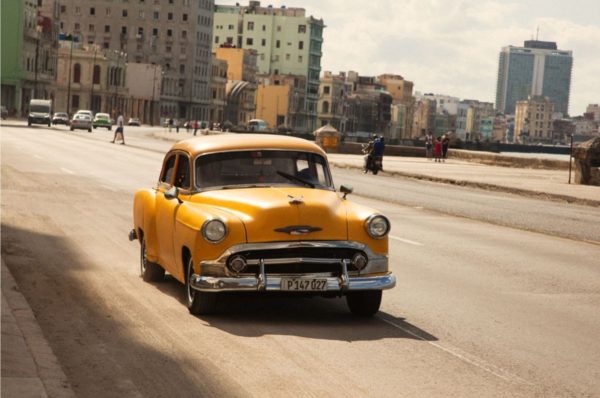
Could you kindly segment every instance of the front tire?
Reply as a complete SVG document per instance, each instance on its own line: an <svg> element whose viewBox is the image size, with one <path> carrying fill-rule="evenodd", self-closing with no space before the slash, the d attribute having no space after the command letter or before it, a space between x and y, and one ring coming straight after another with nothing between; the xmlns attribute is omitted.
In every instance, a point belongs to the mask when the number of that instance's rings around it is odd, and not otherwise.
<svg viewBox="0 0 600 398"><path fill-rule="evenodd" d="M144 281L149 282L159 282L164 280L165 270L159 265L148 260L146 248L145 240L142 236L141 242L140 253L140 273Z"/></svg>
<svg viewBox="0 0 600 398"><path fill-rule="evenodd" d="M362 317L370 317L376 314L379 310L382 297L382 290L369 290L367 291L363 291L349 292L346 296L347 304L350 310L354 315Z"/></svg>
<svg viewBox="0 0 600 398"><path fill-rule="evenodd" d="M214 313L217 305L218 293L208 293L195 290L191 286L191 277L194 273L193 266L191 255L186 266L186 297L187 307L190 313L194 315L206 315Z"/></svg>

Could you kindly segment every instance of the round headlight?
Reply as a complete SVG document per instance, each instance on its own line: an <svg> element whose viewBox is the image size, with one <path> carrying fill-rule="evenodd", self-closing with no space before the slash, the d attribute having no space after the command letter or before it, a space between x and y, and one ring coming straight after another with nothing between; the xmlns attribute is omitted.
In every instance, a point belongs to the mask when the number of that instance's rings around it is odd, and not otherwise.
<svg viewBox="0 0 600 398"><path fill-rule="evenodd" d="M387 218L381 215L373 215L367 219L365 226L368 234L373 238L377 239L382 238L389 232L390 228L390 224Z"/></svg>
<svg viewBox="0 0 600 398"><path fill-rule="evenodd" d="M353 265L355 266L357 270L361 270L367 265L368 261L367 257L363 254L361 253L357 253L353 256L352 261Z"/></svg>
<svg viewBox="0 0 600 398"><path fill-rule="evenodd" d="M212 219L214 220L209 220L205 222L202 228L202 234L205 239L212 243L217 243L221 241L226 237L227 229L223 221L216 219Z"/></svg>

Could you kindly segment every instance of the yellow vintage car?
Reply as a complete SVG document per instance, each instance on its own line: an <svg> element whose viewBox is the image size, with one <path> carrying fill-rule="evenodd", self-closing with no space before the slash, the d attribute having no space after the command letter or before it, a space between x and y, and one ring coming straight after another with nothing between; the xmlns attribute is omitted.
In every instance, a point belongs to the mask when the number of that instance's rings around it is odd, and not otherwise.
<svg viewBox="0 0 600 398"><path fill-rule="evenodd" d="M193 138L177 142L165 156L156 188L138 190L135 194L133 210L134 225L128 238L140 241L140 270L144 281L161 281L166 271L186 286L188 310L193 314L208 314L216 311L220 295L225 292L287 292L331 297L345 296L351 313L362 316L371 316L379 310L383 290L393 288L396 281L388 266L388 236L390 225L388 219L375 210L353 203L345 198L353 189L342 185L336 193L328 165L326 154L319 146L306 140L285 136L253 134L225 134Z"/></svg>

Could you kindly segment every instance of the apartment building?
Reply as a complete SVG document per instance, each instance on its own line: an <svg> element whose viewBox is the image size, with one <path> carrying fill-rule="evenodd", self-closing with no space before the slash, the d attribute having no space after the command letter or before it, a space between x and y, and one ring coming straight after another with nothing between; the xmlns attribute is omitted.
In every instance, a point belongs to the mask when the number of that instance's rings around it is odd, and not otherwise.
<svg viewBox="0 0 600 398"><path fill-rule="evenodd" d="M263 120L268 124L270 128L276 129L281 132L294 131L302 131L302 126L306 126L305 117L304 106L306 91L306 78L301 75L260 75L258 78L256 117Z"/></svg>
<svg viewBox="0 0 600 398"><path fill-rule="evenodd" d="M515 136L518 142L523 143L551 143L553 139L553 122L554 104L548 97L540 96L531 96L526 100L518 101L516 105L515 120Z"/></svg>
<svg viewBox="0 0 600 398"><path fill-rule="evenodd" d="M301 131L314 131L317 126L317 111L321 62L324 23L322 19L317 19L311 16L307 17L305 9L301 8L262 6L259 1L250 1L247 6L216 5L214 14L213 47L233 47L256 50L258 73L262 75L300 75L306 77L305 110L308 115L306 126L301 126Z"/></svg>
<svg viewBox="0 0 600 398"><path fill-rule="evenodd" d="M390 134L390 139L401 139L410 137L413 121L413 117L415 106L415 98L413 95L413 82L405 80L402 76L391 74L384 74L377 77L378 81L392 97L393 104L391 129Z"/></svg>
<svg viewBox="0 0 600 398"><path fill-rule="evenodd" d="M319 126L323 126L329 124L342 133L346 132L345 124L347 117L348 104L346 96L352 92L352 84L346 82L346 75L343 71L336 75L329 71L325 71L320 81L318 107L318 122Z"/></svg>
<svg viewBox="0 0 600 398"><path fill-rule="evenodd" d="M77 36L83 44L96 45L103 49L120 51L126 55L126 63L145 63L161 65L162 92L160 96L160 116L167 117L208 120L211 102L211 92L210 87L212 68L211 58L214 0L146 0L124 1L86 0L41 0L43 10L54 9L58 3L60 28L63 33Z"/></svg>

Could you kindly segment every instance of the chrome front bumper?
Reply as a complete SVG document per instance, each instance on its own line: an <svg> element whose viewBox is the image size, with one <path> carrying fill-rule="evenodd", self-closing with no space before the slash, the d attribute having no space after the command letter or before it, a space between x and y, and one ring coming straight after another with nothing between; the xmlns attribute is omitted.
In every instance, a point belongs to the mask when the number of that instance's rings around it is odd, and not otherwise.
<svg viewBox="0 0 600 398"><path fill-rule="evenodd" d="M196 275L192 275L191 287L197 290L205 292L260 291L283 291L281 288L281 280L286 276L270 276L266 277L264 274L257 277L212 277ZM390 289L394 287L396 283L396 279L394 275L390 273L386 275L376 276L371 276L349 277L344 281L344 277L326 277L327 281L327 288L323 291L314 291L318 293L326 291L340 292L364 290L381 290ZM301 276L295 276L288 276L300 279L303 277L309 278L309 275ZM295 291L285 291L293 293ZM303 293L303 291L297 293Z"/></svg>

